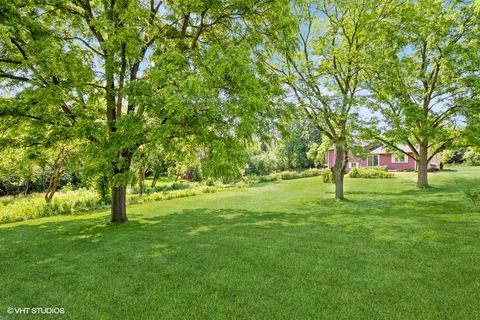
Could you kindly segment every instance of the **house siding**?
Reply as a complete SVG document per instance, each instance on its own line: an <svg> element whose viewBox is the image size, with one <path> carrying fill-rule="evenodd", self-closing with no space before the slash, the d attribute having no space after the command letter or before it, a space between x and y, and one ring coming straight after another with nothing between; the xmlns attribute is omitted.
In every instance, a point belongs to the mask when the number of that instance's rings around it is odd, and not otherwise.
<svg viewBox="0 0 480 320"><path fill-rule="evenodd" d="M334 166L335 160L335 150L333 149L329 149L327 153L327 167L331 168L332 167Z"/></svg>
<svg viewBox="0 0 480 320"><path fill-rule="evenodd" d="M387 170L395 171L402 170L416 170L416 161L412 158L414 153L409 152L410 157L407 157L407 162L403 163L396 163L392 162L392 153L386 153L386 150L380 147L376 147L378 148L373 149L369 155L379 155L379 166L385 166ZM350 157L346 169L347 172L350 171L350 164L354 162L358 164L358 167L368 167L368 162L367 158L364 159L356 157ZM333 167L335 162L335 156L336 150L332 148L327 151L325 157L326 163L329 168ZM439 158L436 156L429 162L428 167L430 169L440 169L440 163Z"/></svg>
<svg viewBox="0 0 480 320"><path fill-rule="evenodd" d="M350 163L358 163L358 167L367 167L368 164L367 159L363 159L355 157L351 157L353 158L349 159L349 163L347 163L347 171L351 170L350 169Z"/></svg>
<svg viewBox="0 0 480 320"><path fill-rule="evenodd" d="M378 154L379 158L379 166L385 166L387 170L403 170L408 169L415 170L415 160L408 156L408 161L404 163L396 163L392 162L392 154ZM352 157L349 161L349 163L354 162L358 163L358 167L368 167L368 160L355 157ZM351 165L347 164L347 171L350 171L350 166ZM371 154L374 155L376 154Z"/></svg>
<svg viewBox="0 0 480 320"><path fill-rule="evenodd" d="M407 158L407 162L403 163L396 163L392 162L392 156L391 152L386 154L378 154L379 158L379 166L385 166L387 170L393 170L391 171L411 169L412 170L416 170L416 165L415 160L410 157ZM368 167L368 160L356 157L350 157L346 170L347 172L350 171L350 163L358 163L358 167ZM335 160L335 149L329 149L326 155L326 161L329 168L333 167ZM414 155L411 152L410 155Z"/></svg>
<svg viewBox="0 0 480 320"><path fill-rule="evenodd" d="M381 155L380 156L380 166L386 166L388 171L389 170L401 170L410 169L414 170L415 168L415 160L410 157L407 157L407 162L403 163L396 163L392 162L392 154L383 154ZM412 152L409 154L413 156Z"/></svg>

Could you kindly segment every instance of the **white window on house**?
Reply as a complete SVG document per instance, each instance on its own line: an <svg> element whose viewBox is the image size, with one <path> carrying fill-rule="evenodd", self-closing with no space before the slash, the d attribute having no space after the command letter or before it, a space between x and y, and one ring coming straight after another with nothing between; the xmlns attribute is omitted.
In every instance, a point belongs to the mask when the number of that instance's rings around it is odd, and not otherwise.
<svg viewBox="0 0 480 320"><path fill-rule="evenodd" d="M393 155L392 153L392 163L408 163L408 156L405 154L394 153Z"/></svg>
<svg viewBox="0 0 480 320"><path fill-rule="evenodd" d="M350 162L349 165L350 168L358 168L359 167L358 162Z"/></svg>
<svg viewBox="0 0 480 320"><path fill-rule="evenodd" d="M379 155L369 155L367 159L367 165L370 167L379 166Z"/></svg>

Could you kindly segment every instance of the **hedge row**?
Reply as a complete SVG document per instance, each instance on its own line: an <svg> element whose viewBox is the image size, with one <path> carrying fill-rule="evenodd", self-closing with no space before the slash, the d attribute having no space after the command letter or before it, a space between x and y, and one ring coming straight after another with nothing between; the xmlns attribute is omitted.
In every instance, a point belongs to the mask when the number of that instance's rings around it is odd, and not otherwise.
<svg viewBox="0 0 480 320"><path fill-rule="evenodd" d="M349 177L352 178L359 178L380 179L388 179L395 178L395 175L391 172L389 172L385 171L385 167L370 167L366 168L352 168L349 173Z"/></svg>

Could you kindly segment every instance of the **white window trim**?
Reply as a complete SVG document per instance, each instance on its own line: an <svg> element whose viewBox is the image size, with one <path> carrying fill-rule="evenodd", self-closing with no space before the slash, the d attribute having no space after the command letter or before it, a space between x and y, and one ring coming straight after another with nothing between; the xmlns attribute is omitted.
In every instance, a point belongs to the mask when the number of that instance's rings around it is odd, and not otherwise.
<svg viewBox="0 0 480 320"><path fill-rule="evenodd" d="M380 166L380 155L376 154L370 154L372 155L368 155L367 158L367 167L375 167ZM370 166L369 163L369 157L377 157L378 161L376 162L379 164L372 166Z"/></svg>
<svg viewBox="0 0 480 320"><path fill-rule="evenodd" d="M404 157L404 161L396 161L395 156L395 154L392 154L391 157L391 162L396 164L403 163L408 163L408 156L405 154L403 154Z"/></svg>
<svg viewBox="0 0 480 320"><path fill-rule="evenodd" d="M351 169L352 168L352 164L355 164L356 165L355 168L359 168L359 162L349 162L349 168Z"/></svg>

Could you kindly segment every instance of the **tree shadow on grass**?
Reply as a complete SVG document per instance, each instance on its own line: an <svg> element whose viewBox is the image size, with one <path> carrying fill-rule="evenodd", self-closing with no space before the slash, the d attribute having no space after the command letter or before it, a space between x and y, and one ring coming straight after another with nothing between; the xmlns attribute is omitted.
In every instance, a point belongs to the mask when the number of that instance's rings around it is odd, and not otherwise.
<svg viewBox="0 0 480 320"><path fill-rule="evenodd" d="M318 200L310 203L311 206L324 206L321 210L348 211L355 212L360 215L366 214L367 215L374 213L380 215L395 215L408 217L417 216L427 216L476 213L480 212L480 208L474 205L465 192L475 183L470 180L464 180L468 182L438 184L426 189L422 189L410 188L406 190L392 191L367 191L348 190L345 194L346 198L345 201L334 201ZM330 195L334 192L328 192Z"/></svg>
<svg viewBox="0 0 480 320"><path fill-rule="evenodd" d="M427 190L406 190L398 192L384 192L351 191L347 193L347 200L339 202L328 199L323 199L307 202L287 213L283 212L257 211L227 208L214 210L205 208L171 211L164 215L140 216L134 213L127 225L107 225L108 215L92 218L85 217L73 220L43 222L36 220L34 224L14 224L1 228L0 239L20 242L29 240L29 235L40 236L43 240L52 237L59 237L72 241L86 241L97 242L106 237L116 237L120 234L149 229L161 232L166 232L170 229L178 231L178 227L185 226L181 233L192 235L201 234L213 229L210 225L222 227L240 227L244 226L259 227L277 226L282 227L290 227L328 221L329 217L341 215L358 218L371 219L375 217L383 219L392 218L401 219L424 219L432 216L445 215L457 215L480 211L471 204L466 197L449 197L448 188L434 188ZM203 221L199 225L196 221ZM162 210L160 204L158 210Z"/></svg>
<svg viewBox="0 0 480 320"><path fill-rule="evenodd" d="M83 309L102 310L104 301L117 297L130 297L122 300L131 310L139 305L152 309L170 305L172 310L194 309L204 301L209 311L219 301L225 301L228 308L241 310L255 300L264 301L277 308L298 296L301 306L310 299L313 307L325 296L352 306L347 297L354 297L366 305L379 297L391 297L391 301L383 301L381 305L396 305L392 302L405 297L410 285L422 288L422 278L428 279L418 297L428 296L432 291L431 282L442 288L445 269L451 268L451 275L458 275L458 268L466 266L465 271L454 281L463 281L458 292L464 292L473 263L480 252L478 237L480 226L479 210L459 195L460 187L452 197L452 185L443 185L427 190L402 189L398 193L387 189L376 192L357 189L346 193L348 201L334 202L330 194L319 194L320 200L294 204L285 209L271 210L260 204L262 198L258 195L259 209L230 208L228 203L217 209L205 207L200 200L196 209L182 209L180 200L173 205L166 206L161 203L129 207L130 221L124 225L107 225L108 213L43 219L0 227L0 272L6 305L67 305L70 315L79 315ZM401 288L396 292L371 296L364 288L376 293L382 288ZM55 296L60 286L72 288ZM106 318L113 317L114 310L109 309ZM449 292L455 286L434 292ZM237 290L245 283L244 291ZM279 303L282 294L287 298ZM96 318L88 315L80 318Z"/></svg>
<svg viewBox="0 0 480 320"><path fill-rule="evenodd" d="M138 251L149 250L151 242L159 248L173 247L190 239L197 239L210 234L215 234L220 238L232 234L239 236L251 234L255 235L273 232L279 235L283 233L326 228L335 228L336 232L347 233L357 236L388 239L392 241L419 238L434 238L439 235L455 238L456 226L463 224L468 230L478 228L478 214L480 209L472 205L466 197L459 196L451 197L452 184L446 184L426 190L409 189L396 192L390 191L350 191L346 193L348 200L340 202L324 198L319 200L306 202L285 212L236 209L226 207L222 209L197 208L162 212L162 206L160 202L155 213L149 214L132 209L131 220L125 225L107 225L108 214L92 217L87 214L70 219L64 215L59 222L39 219L31 223L12 224L0 227L0 240L6 248L30 251L35 250L45 253L45 248L53 248L49 254L61 259L55 252L62 252L63 246L68 247L74 252L84 251L95 256L95 250L103 250L115 252L125 244L135 247ZM0 249L0 254L6 252Z"/></svg>
<svg viewBox="0 0 480 320"><path fill-rule="evenodd" d="M47 246L52 246L52 254L62 251L62 247L69 247L74 251L84 250L91 252L97 249L117 251L123 244L135 247L140 251L153 244L170 247L214 233L218 238L251 234L276 233L279 237L284 232L300 233L304 230L336 229L338 233L349 233L353 236L369 236L374 238L380 235L388 235L392 241L397 234L399 240L405 240L405 235L436 232L449 234L449 229L455 230L454 225L462 224L469 229L478 228L478 221L464 219L449 219L432 218L431 215L449 214L451 218L459 213L443 211L432 212L432 203L428 204L402 200L383 199L383 206L379 207L376 200L349 200L343 203L337 203L329 200L307 205L294 212L276 212L235 209L211 209L203 208L179 210L170 214L138 218L134 214L128 224L115 226L107 225L103 217L78 221L47 222L36 225L22 225L2 230L1 241L8 246L30 250ZM444 201L437 201L436 206L440 207L444 205ZM43 248L40 252L46 252Z"/></svg>
<svg viewBox="0 0 480 320"><path fill-rule="evenodd" d="M35 286L49 304L67 305L71 314L78 314L82 311L74 308L81 300L90 308L98 307L94 301L104 301L113 293L125 296L143 295L152 297L152 301L141 304L150 308L158 304L159 296L166 292L162 301L172 297L191 302L190 297L208 298L208 289L217 292L229 284L236 289L246 277L251 276L249 284L259 286L270 292L281 290L288 295L290 289L302 286L307 293L302 301L315 292L310 290L311 282L328 274L326 282L332 280L332 287L317 284L317 288L324 288L330 295L340 279L345 279L343 290L349 290L351 281L371 277L368 281L375 281L378 268L397 268L399 277L406 271L401 266L414 264L417 272L423 272L424 264L415 262L423 260L433 261L456 250L465 257L473 255L462 251L477 240L480 221L446 220L426 217L422 212L408 213L395 202L395 198L386 198L384 207L374 207L377 203L355 199L340 203L329 200L303 206L297 210L282 212L226 208L220 209L200 208L175 210L147 215L132 210L131 221L124 225L106 225L107 216L85 217L80 220L48 221L15 225L0 230L0 269L3 285L11 291L6 292L7 302L30 305L32 301L14 292L27 288L30 297ZM68 284L72 289L56 298L55 287L57 283ZM292 278L297 271L310 277L308 285ZM65 296L76 302L69 305L64 302ZM290 281L290 288L281 287L280 283ZM245 290L241 297L249 297L250 287ZM444 203L433 201L432 206L440 206ZM221 298L228 302L229 292ZM155 208L161 212L162 205Z"/></svg>

